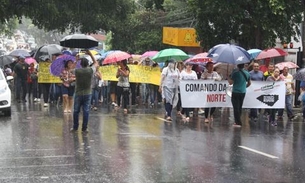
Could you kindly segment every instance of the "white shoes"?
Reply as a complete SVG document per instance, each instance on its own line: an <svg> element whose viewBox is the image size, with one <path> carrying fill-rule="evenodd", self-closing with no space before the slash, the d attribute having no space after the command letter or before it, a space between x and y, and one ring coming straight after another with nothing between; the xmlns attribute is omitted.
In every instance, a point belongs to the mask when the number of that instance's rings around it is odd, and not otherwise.
<svg viewBox="0 0 305 183"><path fill-rule="evenodd" d="M112 102L112 106L117 107L118 105L114 102Z"/></svg>
<svg viewBox="0 0 305 183"><path fill-rule="evenodd" d="M42 106L47 107L49 106L48 103L43 103L45 104Z"/></svg>

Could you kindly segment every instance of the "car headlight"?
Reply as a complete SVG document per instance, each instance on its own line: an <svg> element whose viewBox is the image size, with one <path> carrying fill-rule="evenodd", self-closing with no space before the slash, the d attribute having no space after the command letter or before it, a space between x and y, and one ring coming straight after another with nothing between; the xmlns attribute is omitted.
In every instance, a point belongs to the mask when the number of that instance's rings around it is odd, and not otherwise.
<svg viewBox="0 0 305 183"><path fill-rule="evenodd" d="M4 85L5 86L0 86L0 94L1 94L5 93L8 88L8 86Z"/></svg>

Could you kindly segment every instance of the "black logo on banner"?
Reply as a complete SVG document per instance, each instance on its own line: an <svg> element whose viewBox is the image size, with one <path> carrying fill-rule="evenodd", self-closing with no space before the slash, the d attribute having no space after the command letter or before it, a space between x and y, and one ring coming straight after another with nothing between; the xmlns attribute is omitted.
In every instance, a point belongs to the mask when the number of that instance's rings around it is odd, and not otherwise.
<svg viewBox="0 0 305 183"><path fill-rule="evenodd" d="M277 95L262 95L256 98L263 103L269 105L267 106L272 106L279 100L279 96Z"/></svg>

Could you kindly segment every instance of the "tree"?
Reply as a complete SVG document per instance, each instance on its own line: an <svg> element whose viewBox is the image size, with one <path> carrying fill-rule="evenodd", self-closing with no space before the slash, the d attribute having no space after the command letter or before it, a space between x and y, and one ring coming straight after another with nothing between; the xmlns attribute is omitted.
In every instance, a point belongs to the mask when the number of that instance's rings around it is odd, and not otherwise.
<svg viewBox="0 0 305 183"><path fill-rule="evenodd" d="M199 0L189 0L190 9L197 21L195 27L197 31L198 40L202 40L202 46L207 49L217 44L235 41L241 46L245 48L258 48L262 49L268 47L273 47L275 44L275 40L277 37L284 41L290 41L290 38L300 34L299 24L301 23L303 11L300 0L293 1L287 0L260 0L256 1L246 0L225 0L207 0L203 1Z"/></svg>
<svg viewBox="0 0 305 183"><path fill-rule="evenodd" d="M0 23L0 33L10 36L14 35L13 34L13 30L15 30L18 24L18 20L16 18L12 18L7 21L3 23Z"/></svg>
<svg viewBox="0 0 305 183"><path fill-rule="evenodd" d="M159 50L165 47L162 43L162 26L161 24L162 20L156 17L164 17L164 11L142 10L144 11L137 11L129 16L125 21L117 22L117 26L113 26L111 32L112 30L112 40L110 41L113 49L125 50L131 53L142 53L148 50Z"/></svg>
<svg viewBox="0 0 305 183"><path fill-rule="evenodd" d="M67 0L63 1L59 0L47 0L49 1L41 0L0 0L0 22L4 23L11 18L16 17L21 20L22 16L32 19L34 25L38 26L40 28L48 31L53 30L58 30L62 32L66 30L71 30L71 32L80 31L85 33L94 32L101 29L110 30L110 24L111 20L121 20L126 18L128 13L131 11L132 0L102 0L98 1L94 0Z"/></svg>

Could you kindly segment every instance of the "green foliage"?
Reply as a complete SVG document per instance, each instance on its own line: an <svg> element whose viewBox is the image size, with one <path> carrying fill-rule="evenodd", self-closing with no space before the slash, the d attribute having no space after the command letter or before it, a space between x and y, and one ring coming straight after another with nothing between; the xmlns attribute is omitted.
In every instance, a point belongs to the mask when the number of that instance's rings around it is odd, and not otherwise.
<svg viewBox="0 0 305 183"><path fill-rule="evenodd" d="M18 19L14 18L10 18L8 21L1 23L0 24L0 34L3 34L8 36L12 36L18 24Z"/></svg>
<svg viewBox="0 0 305 183"><path fill-rule="evenodd" d="M300 34L299 24L301 23L302 6L300 1L282 0L260 0L256 1L248 0L203 0L188 0L190 8L197 21L196 28L198 36L198 40L202 40L202 46L207 49L217 44L229 42L233 40L237 41L240 46L247 48L263 48L275 46L275 40L277 37L285 41L285 40L290 41L290 38L299 34Z"/></svg>
<svg viewBox="0 0 305 183"><path fill-rule="evenodd" d="M162 25L158 21L157 17L163 17L165 12L159 11L145 10L143 11L138 11L130 15L126 20L119 23L112 27L112 39L111 41L112 49L125 50L131 53L142 53L148 50L159 50L164 48L162 41Z"/></svg>

